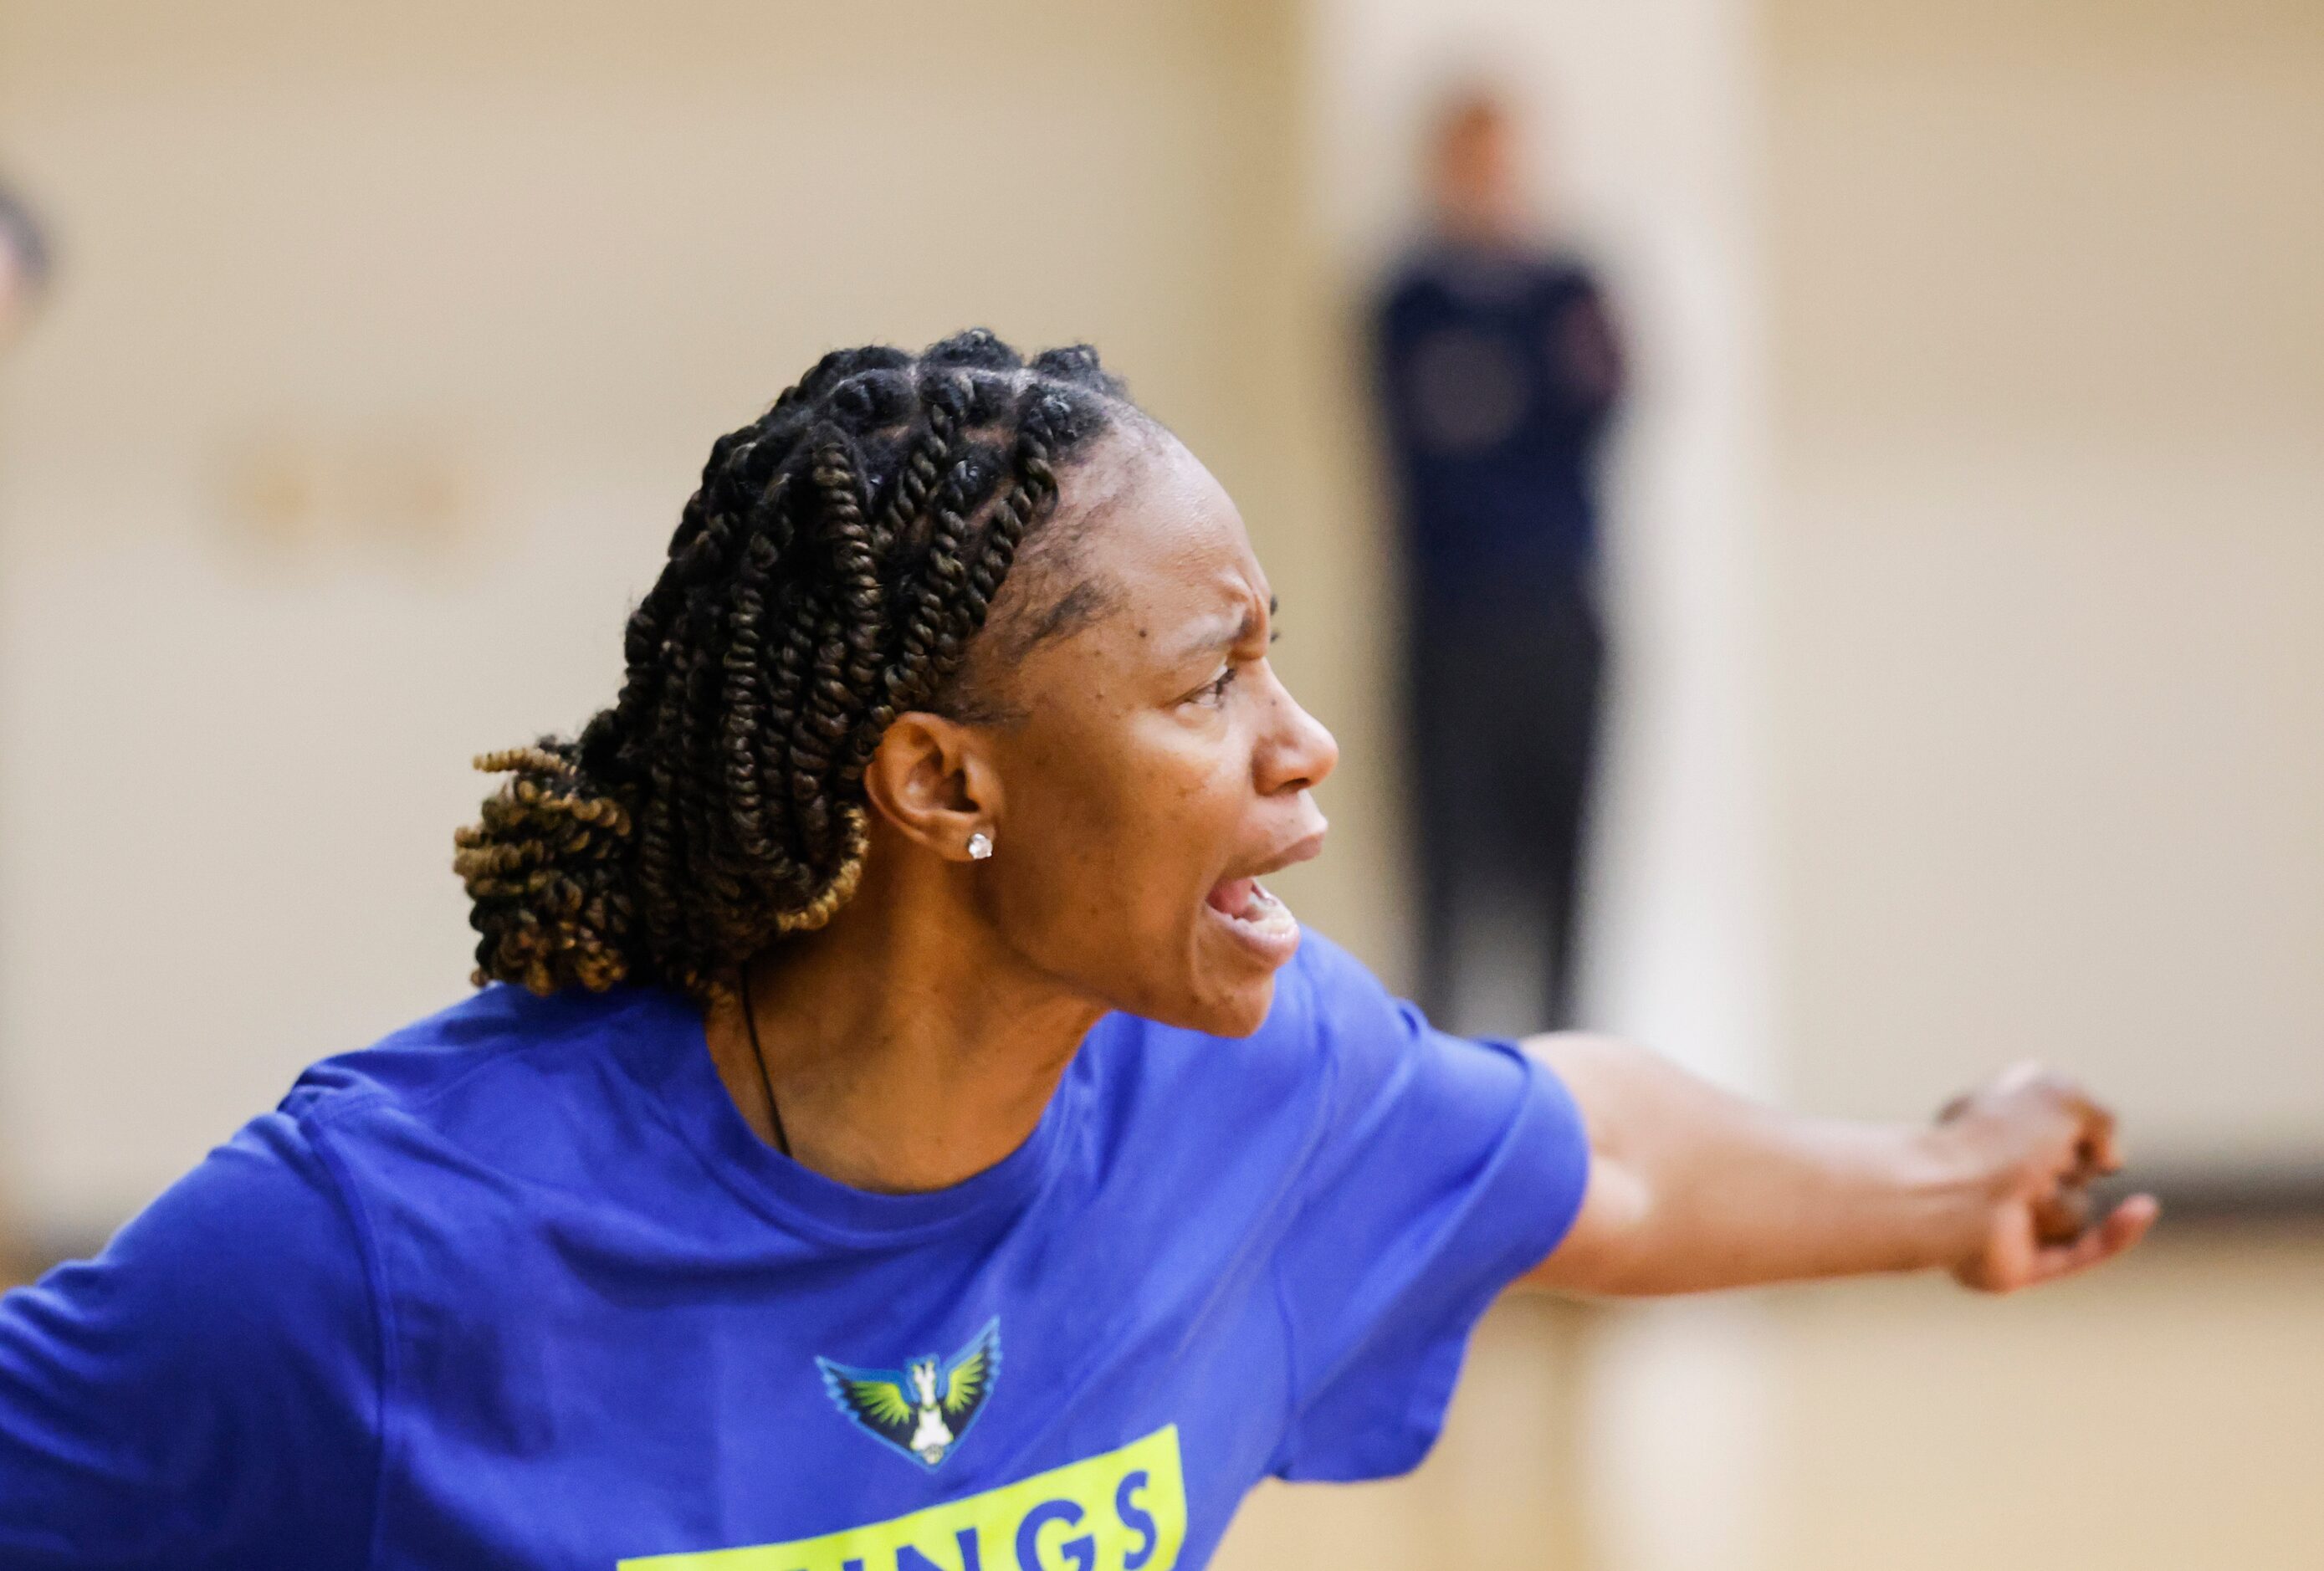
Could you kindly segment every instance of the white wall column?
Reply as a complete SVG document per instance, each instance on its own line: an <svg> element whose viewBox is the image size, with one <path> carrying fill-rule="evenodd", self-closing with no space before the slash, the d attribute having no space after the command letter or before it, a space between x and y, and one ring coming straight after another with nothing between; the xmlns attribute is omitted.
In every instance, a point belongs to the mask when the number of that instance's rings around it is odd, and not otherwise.
<svg viewBox="0 0 2324 1571"><path fill-rule="evenodd" d="M1350 289L1362 288L1392 254L1416 214L1416 155L1437 93L1448 80L1482 73L1528 102L1543 203L1603 269L1628 328L1637 383L1612 483L1608 568L1618 645L1610 759L1601 789L1585 949L1584 1009L1591 1021L1640 1038L1725 1083L1755 1091L1773 1086L1757 731L1760 644L1755 632L1755 531L1764 444L1754 11L1744 0L1650 0L1622 6L1539 0L1317 0L1313 17L1316 155L1324 226ZM1592 1560L1607 1571L1720 1571L1769 1564L1766 1491L1756 1470L1771 1423L1768 1335L1751 1306L1712 1302L1606 1317L1568 1419L1579 1426Z"/></svg>

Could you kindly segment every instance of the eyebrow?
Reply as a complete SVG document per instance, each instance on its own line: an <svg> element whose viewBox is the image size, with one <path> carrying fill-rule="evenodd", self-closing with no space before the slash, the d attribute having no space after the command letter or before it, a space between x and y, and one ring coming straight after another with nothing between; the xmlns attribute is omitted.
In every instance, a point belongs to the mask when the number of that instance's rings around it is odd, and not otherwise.
<svg viewBox="0 0 2324 1571"><path fill-rule="evenodd" d="M1225 616L1212 619L1198 634L1189 637L1183 645L1178 659L1192 660L1194 656L1213 651L1230 648L1250 637L1254 631L1255 616L1252 607L1246 601L1240 614L1231 621ZM1280 602L1271 595L1268 604L1268 614L1270 618L1276 615Z"/></svg>

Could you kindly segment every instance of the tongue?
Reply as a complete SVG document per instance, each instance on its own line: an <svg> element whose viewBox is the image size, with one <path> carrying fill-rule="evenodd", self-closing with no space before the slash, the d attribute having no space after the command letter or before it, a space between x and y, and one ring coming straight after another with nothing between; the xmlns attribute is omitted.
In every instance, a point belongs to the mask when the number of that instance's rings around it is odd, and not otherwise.
<svg viewBox="0 0 2324 1571"><path fill-rule="evenodd" d="M1250 876L1224 881L1214 886L1207 897L1208 904L1213 909L1231 917L1241 917L1247 914L1253 900L1257 882Z"/></svg>

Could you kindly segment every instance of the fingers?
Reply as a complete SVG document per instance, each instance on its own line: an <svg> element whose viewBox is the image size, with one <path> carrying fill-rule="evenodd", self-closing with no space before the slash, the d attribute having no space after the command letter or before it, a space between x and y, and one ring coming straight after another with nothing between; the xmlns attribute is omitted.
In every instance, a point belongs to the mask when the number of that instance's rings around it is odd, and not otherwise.
<svg viewBox="0 0 2324 1571"><path fill-rule="evenodd" d="M2135 1244L2154 1221L2158 1209L2151 1197L2134 1197L2092 1226L2089 1185L2122 1168L2125 1159L2114 1114L2073 1080L2030 1060L2012 1066L1940 1114L1941 1122L1962 1123L1974 1159L1989 1163L1989 1192L2004 1208L1995 1215L1998 1227L1978 1259L1954 1272L1964 1283L1986 1290L2006 1292L2068 1276L2110 1260Z"/></svg>
<svg viewBox="0 0 2324 1571"><path fill-rule="evenodd" d="M2089 1224L2089 1195L2085 1188L2071 1180L2061 1183L2032 1201L2031 1212L2035 1241L2043 1247L2074 1244L2083 1238Z"/></svg>
<svg viewBox="0 0 2324 1571"><path fill-rule="evenodd" d="M2076 1145L2079 1181L2118 1171L2124 1161L2114 1113L2088 1094L2078 1083L2061 1077L2052 1077L2048 1082L2054 1094L2080 1125Z"/></svg>
<svg viewBox="0 0 2324 1571"><path fill-rule="evenodd" d="M2126 1252L2144 1236L2159 1215L2159 1204L2153 1196L2142 1194L2126 1199L2098 1224L2070 1243L2043 1248L2037 1253L2028 1285L2056 1280L2089 1269Z"/></svg>
<svg viewBox="0 0 2324 1571"><path fill-rule="evenodd" d="M2079 1184L2120 1170L2125 1160L2114 1114L2075 1080L2029 1058L2011 1065L1981 1089L1954 1099L1939 1113L1939 1123L1952 1122L1981 1104L2026 1097L2054 1109L2069 1124L2072 1165L2064 1177L2067 1183Z"/></svg>
<svg viewBox="0 0 2324 1571"><path fill-rule="evenodd" d="M2079 1125L2082 1141L2094 1148L2099 1145L2111 1146L2115 1136L2116 1116L2071 1077L2031 1063L2014 1066L1996 1084L2013 1091L2025 1090L2036 1093L2070 1115Z"/></svg>

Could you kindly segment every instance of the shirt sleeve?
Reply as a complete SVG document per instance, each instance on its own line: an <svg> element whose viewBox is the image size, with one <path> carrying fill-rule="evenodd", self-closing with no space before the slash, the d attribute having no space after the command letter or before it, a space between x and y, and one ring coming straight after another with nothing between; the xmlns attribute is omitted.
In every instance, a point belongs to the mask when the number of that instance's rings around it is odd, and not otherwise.
<svg viewBox="0 0 2324 1571"><path fill-rule="evenodd" d="M1309 935L1302 943L1319 951L1305 966L1315 1045L1330 1079L1322 1127L1300 1186L1301 1209L1276 1261L1292 1361L1292 1415L1273 1471L1287 1479L1346 1481L1394 1475L1417 1465L1435 1439L1474 1324L1502 1289L1549 1255L1572 1224L1588 1182L1590 1150L1577 1107L1553 1071L1509 1043L1463 1040L1433 1030L1414 1005L1392 998L1353 958Z"/></svg>
<svg viewBox="0 0 2324 1571"><path fill-rule="evenodd" d="M322 1153L298 1122L279 1113L252 1123L124 1227L97 1259L67 1264L0 1300L0 1563L14 1571L226 1568L332 1571L365 1563L378 1471L381 1338L356 1226Z"/></svg>
<svg viewBox="0 0 2324 1571"><path fill-rule="evenodd" d="M1604 293L1589 273L1577 269L1560 274L1548 315L1548 356L1553 391L1563 419L1571 421L1582 441L1594 441L1609 420L1622 393L1628 375L1621 337Z"/></svg>

